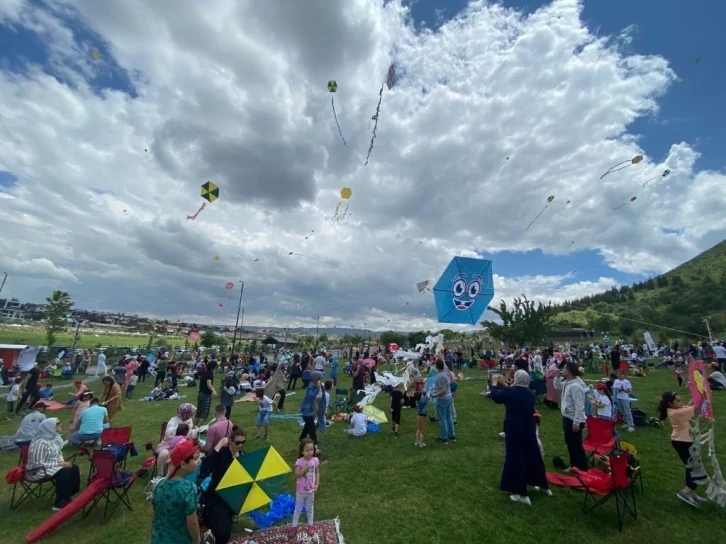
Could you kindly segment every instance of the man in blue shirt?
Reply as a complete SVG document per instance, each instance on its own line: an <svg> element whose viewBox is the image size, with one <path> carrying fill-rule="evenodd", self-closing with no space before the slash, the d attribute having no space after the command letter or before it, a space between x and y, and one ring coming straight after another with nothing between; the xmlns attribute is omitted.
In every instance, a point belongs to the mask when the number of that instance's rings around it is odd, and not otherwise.
<svg viewBox="0 0 726 544"><path fill-rule="evenodd" d="M87 442L96 442L100 437L104 428L110 426L108 419L108 413L106 408L100 405L99 398L93 398L90 403L90 407L85 410L81 415L79 419L79 429L71 436L70 440L73 444L80 445Z"/></svg>

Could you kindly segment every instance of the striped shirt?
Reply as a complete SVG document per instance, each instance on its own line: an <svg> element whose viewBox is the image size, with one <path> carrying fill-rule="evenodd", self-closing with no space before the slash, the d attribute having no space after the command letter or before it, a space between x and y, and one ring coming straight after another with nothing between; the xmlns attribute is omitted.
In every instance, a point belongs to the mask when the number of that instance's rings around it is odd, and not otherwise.
<svg viewBox="0 0 726 544"><path fill-rule="evenodd" d="M26 467L26 480L31 481L37 481L53 475L61 469L60 463L64 461L62 454L60 445L55 441L38 438L34 440L30 445Z"/></svg>

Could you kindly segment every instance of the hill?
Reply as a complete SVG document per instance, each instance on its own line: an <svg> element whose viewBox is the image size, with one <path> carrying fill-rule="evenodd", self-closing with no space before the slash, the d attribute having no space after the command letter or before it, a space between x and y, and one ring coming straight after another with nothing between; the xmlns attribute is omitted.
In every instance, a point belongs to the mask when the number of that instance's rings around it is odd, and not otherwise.
<svg viewBox="0 0 726 544"><path fill-rule="evenodd" d="M656 342L666 342L671 339L694 340L694 335L709 336L704 318L709 316L711 329L715 336L721 338L726 337L726 240L665 274L630 286L615 287L605 292L557 305L554 323L558 326L578 326L594 330L598 333L605 331L623 338L642 341L642 332L648 329Z"/></svg>

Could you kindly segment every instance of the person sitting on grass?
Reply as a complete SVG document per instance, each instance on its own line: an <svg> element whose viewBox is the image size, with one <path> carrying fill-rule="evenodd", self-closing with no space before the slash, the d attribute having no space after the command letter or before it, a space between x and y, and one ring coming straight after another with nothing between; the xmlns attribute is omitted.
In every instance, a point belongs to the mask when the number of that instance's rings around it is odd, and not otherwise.
<svg viewBox="0 0 726 544"><path fill-rule="evenodd" d="M367 430L367 420L366 416L362 413L360 405L355 405L354 412L351 417L350 422L350 426L346 433L350 436L359 437L366 435Z"/></svg>
<svg viewBox="0 0 726 544"><path fill-rule="evenodd" d="M54 396L54 393L52 383L47 383L44 388L39 391L40 398L43 400L52 400Z"/></svg>

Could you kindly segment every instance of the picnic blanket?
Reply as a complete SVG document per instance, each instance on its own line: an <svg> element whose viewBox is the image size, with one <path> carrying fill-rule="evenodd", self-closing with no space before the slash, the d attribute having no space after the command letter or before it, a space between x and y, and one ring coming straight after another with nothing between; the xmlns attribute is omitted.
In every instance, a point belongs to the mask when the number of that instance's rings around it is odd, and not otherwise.
<svg viewBox="0 0 726 544"><path fill-rule="evenodd" d="M65 404L52 400L44 400L42 399L39 401L44 403L48 411L56 411L66 409L71 407Z"/></svg>
<svg viewBox="0 0 726 544"><path fill-rule="evenodd" d="M242 544L246 542L253 542L256 544L278 544L301 543L330 544L345 544L344 538L340 532L340 523L338 518L331 520L325 520L314 523L315 535L311 537L306 533L307 525L303 523L299 525L297 535L289 538L288 533L290 526L275 527L249 534L233 535L228 544Z"/></svg>

